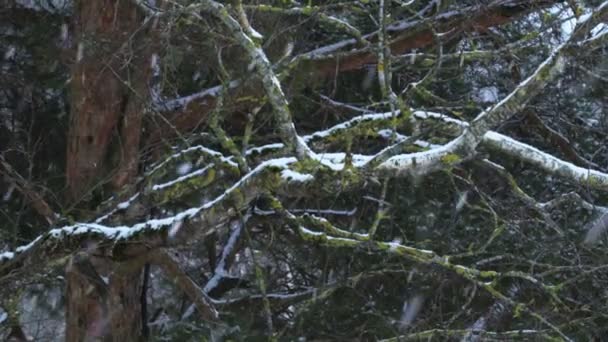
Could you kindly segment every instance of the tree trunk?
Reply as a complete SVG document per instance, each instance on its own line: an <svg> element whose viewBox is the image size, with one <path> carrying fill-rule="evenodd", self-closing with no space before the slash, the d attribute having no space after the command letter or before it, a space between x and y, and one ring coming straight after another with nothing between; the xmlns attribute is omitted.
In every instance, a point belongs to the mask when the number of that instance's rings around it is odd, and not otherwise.
<svg viewBox="0 0 608 342"><path fill-rule="evenodd" d="M110 313L110 323L112 338L114 342L127 341L138 341L144 339L141 314L142 314L141 302L142 280L142 269L124 274L117 273L113 273L110 279L110 291L109 295Z"/></svg>
<svg viewBox="0 0 608 342"><path fill-rule="evenodd" d="M66 342L73 342L103 340L108 330L108 315L106 295L107 291L99 291L93 284L94 280L89 278L84 274L84 270L76 268L77 263L73 257L66 269Z"/></svg>
<svg viewBox="0 0 608 342"><path fill-rule="evenodd" d="M115 0L100 0L96 1L77 1L74 30L77 44L76 60L71 73L71 120L69 130L66 173L69 195L73 201L77 201L94 187L108 183L111 174L117 179L114 183L115 188L120 188L135 176L137 169L137 160L143 111L148 100L148 82L150 78L151 37L149 30L143 23L144 17L132 2ZM114 143L117 147L118 162L110 163L110 148Z"/></svg>
<svg viewBox="0 0 608 342"><path fill-rule="evenodd" d="M145 21L141 12L132 1L109 0L81 1L75 2L75 14L74 35L77 46L76 60L71 70L71 119L68 137L66 179L69 198L76 203L95 190L108 185L115 193L134 180L138 170L139 148L143 115L149 98L150 62L154 46L153 25ZM74 259L67 271L67 284L66 341L112 340L117 341L136 341L142 339L142 328L140 294L141 290L141 269L124 273L117 273L115 265L111 260L101 259L90 262L88 267L74 267ZM90 256L94 248L89 247L87 252ZM92 270L97 276L86 275Z"/></svg>
<svg viewBox="0 0 608 342"><path fill-rule="evenodd" d="M89 341L138 341L143 339L141 298L142 284L140 267L125 272L118 271L116 266L107 260L93 258L83 251L72 257L66 269L66 279L67 283L66 292L67 303L66 316L66 341L70 342ZM102 271L103 277L97 271Z"/></svg>

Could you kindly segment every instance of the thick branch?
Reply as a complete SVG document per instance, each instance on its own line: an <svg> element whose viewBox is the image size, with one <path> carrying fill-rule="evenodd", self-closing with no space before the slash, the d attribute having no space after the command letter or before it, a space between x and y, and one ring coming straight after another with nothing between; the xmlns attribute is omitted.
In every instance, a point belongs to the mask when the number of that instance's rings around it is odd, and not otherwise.
<svg viewBox="0 0 608 342"><path fill-rule="evenodd" d="M13 271L25 268L29 272L29 266L41 265L74 252L91 242L97 246L100 253L115 260L126 260L145 253L152 249L171 245L191 243L215 230L217 226L224 223L235 215L235 208L241 208L247 205L263 191L265 184L273 184L272 182L266 183L268 177L280 179L276 174L282 165L286 165L283 159L262 164L241 179L221 195L200 207L191 208L171 217L160 219L153 219L130 226L109 227L92 223L82 223L71 226L53 229L37 238L29 244L18 248L13 252L0 253L0 278ZM274 182L279 186L282 182Z"/></svg>
<svg viewBox="0 0 608 342"><path fill-rule="evenodd" d="M482 32L492 27L508 23L532 11L548 7L562 1L550 0L505 0L501 1L495 1L490 5L480 5L468 7L460 10L446 12L438 15L431 19L426 19L398 22L388 27L388 33L398 36L388 44L393 54L401 54L411 50L429 46L434 42L432 30L424 23L429 20L431 25L437 32L447 32L443 38L447 41L461 36L466 32L474 31ZM294 59L298 61L303 60L302 67L312 75L319 76L330 76L337 72L358 69L367 64L376 62L375 52L366 49L340 53L352 49L357 42L354 38L316 49ZM377 39L378 31L364 36L368 40L373 41Z"/></svg>
<svg viewBox="0 0 608 342"><path fill-rule="evenodd" d="M167 274L188 296L193 302L204 320L213 321L217 321L219 317L219 314L207 297L203 290L182 270L178 262L174 260L172 256L161 248L152 254L152 261L161 267Z"/></svg>
<svg viewBox="0 0 608 342"><path fill-rule="evenodd" d="M389 33L398 36L388 45L394 54L402 54L408 51L429 46L434 43L431 27L440 32L450 32L442 37L446 42L450 39L455 39L470 31L482 32L490 28L508 23L535 10L546 8L562 1L554 0L503 0L494 2L490 5L471 6L463 9L438 15L431 19L397 22L387 28ZM357 39L351 39L332 44L295 56L286 71L293 76L302 72L308 76L299 78L299 82L309 82L319 78L333 75L337 72L358 69L376 61L376 54L368 49L357 49L357 45L363 40L374 42L377 38L378 32L374 32ZM173 115L167 119L176 131L185 132L199 125L214 108L216 87L203 91L199 94L168 102L171 106L189 102L197 98L196 104L181 113ZM261 68L256 68L256 72L263 74L262 79L266 78L264 89L273 89L272 94L281 96L283 92L274 92L278 89L265 64L269 61L260 58L255 43L248 38L236 20L227 16L225 23L239 39L242 46L247 46L253 59ZM292 142L293 146L300 146L291 127L291 120L286 120L288 111L283 100L279 99L273 107L278 110L278 117L284 139ZM158 129L148 141L157 142L164 133L171 132L165 129ZM214 11L221 16L222 8L206 1L204 7ZM185 11L197 10L202 6L198 5L185 7ZM350 51L341 53L338 51Z"/></svg>

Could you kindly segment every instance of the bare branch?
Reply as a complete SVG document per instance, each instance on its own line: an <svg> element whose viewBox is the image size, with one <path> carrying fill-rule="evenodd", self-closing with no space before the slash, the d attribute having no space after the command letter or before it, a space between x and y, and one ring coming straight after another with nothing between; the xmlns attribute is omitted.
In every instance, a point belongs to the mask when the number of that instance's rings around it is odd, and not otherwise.
<svg viewBox="0 0 608 342"><path fill-rule="evenodd" d="M151 254L151 261L160 266L163 270L188 296L192 300L203 319L209 321L217 321L219 317L219 314L205 293L192 278L185 273L181 268L178 262L168 253L164 249L159 249L152 253Z"/></svg>

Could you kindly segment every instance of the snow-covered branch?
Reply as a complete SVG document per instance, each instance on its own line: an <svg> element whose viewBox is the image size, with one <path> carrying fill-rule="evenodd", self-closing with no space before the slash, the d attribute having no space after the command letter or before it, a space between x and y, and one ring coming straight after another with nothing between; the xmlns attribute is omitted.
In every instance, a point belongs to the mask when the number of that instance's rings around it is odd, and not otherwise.
<svg viewBox="0 0 608 342"><path fill-rule="evenodd" d="M229 237L222 251L221 257L216 266L213 275L206 284L203 289L203 293L209 293L218 287L222 278L228 276L228 269L230 266L230 259L232 259L237 252L238 243L242 236L244 228L242 220L234 220L231 229Z"/></svg>
<svg viewBox="0 0 608 342"><path fill-rule="evenodd" d="M452 10L437 14L431 17L424 17L428 11L423 10L417 15L412 18L396 21L387 26L387 31L391 34L398 34L399 38L395 39L392 45L398 45L400 40L409 38L419 31L427 32L421 29L431 25L437 27L448 22L458 22L468 20L472 18L480 19L489 13L499 12L506 9L522 14L532 8L540 8L551 5L559 1L540 1L504 0L494 2L489 6L476 5L470 6L456 10ZM319 59L337 56L340 51L352 50L357 41L351 38L318 48L296 57L293 59ZM381 31L377 30L363 36L364 39L371 41L377 40ZM350 54L355 54L355 51L351 51ZM471 26L475 29L475 24Z"/></svg>
<svg viewBox="0 0 608 342"><path fill-rule="evenodd" d="M519 112L554 79L564 72L567 63L568 53L572 53L573 45L577 40L587 36L596 25L601 22L607 20L605 17L608 16L608 7L605 2L594 10L591 15L580 18L573 32L567 40L552 51L548 58L542 63L537 68L529 77L518 85L515 90L498 103L479 114L471 124L468 135L468 139L475 142L479 142L484 134L494 127L508 119ZM585 46L577 45L575 51Z"/></svg>
<svg viewBox="0 0 608 342"><path fill-rule="evenodd" d="M289 149L295 152L298 158L304 158L310 156L312 152L301 137L297 133L292 117L287 99L283 91L279 80L275 74L271 64L262 48L249 37L237 20L232 17L223 5L211 0L206 0L201 3L201 10L208 12L220 19L240 45L248 54L253 70L261 80L269 102L272 106L275 119L283 141Z"/></svg>
<svg viewBox="0 0 608 342"><path fill-rule="evenodd" d="M227 86L224 85L220 85L205 89L187 96L182 97L169 100L162 102L154 103L155 109L159 111L170 111L182 109L188 106L188 104L194 101L205 101L208 99L218 98L217 97L224 87L231 89L237 88L240 84L240 81L236 80L228 82Z"/></svg>
<svg viewBox="0 0 608 342"><path fill-rule="evenodd" d="M153 201L157 205L177 199L188 193L198 190L217 180L218 176L223 173L232 174L238 174L238 166L229 158L225 157L220 153L200 145L196 145L182 150L171 155L145 173L141 183L146 184L144 189L132 195L128 199L116 204L110 201L111 209L106 208L106 213L93 221L100 225L117 214L125 212L135 212L134 208ZM175 168L179 176L169 181L159 183L155 182L174 170ZM206 160L206 165L196 170L189 172L195 164L199 164Z"/></svg>
<svg viewBox="0 0 608 342"><path fill-rule="evenodd" d="M110 227L94 223L82 223L53 229L37 238L27 245L18 248L12 252L0 253L0 278L13 270L28 266L43 265L47 262L74 252L91 243L100 248L107 257L116 260L124 260L154 248L186 243L190 243L212 232L235 215L235 208L246 206L259 195L264 187L266 177L273 177L272 173L278 173L290 163L295 162L295 158L273 160L263 163L242 178L221 195L199 207L190 208L172 216L160 219L152 219L129 226Z"/></svg>
<svg viewBox="0 0 608 342"><path fill-rule="evenodd" d="M546 172L559 176L586 187L602 190L608 190L608 175L602 172L587 168L580 167L568 162L555 157L529 145L519 142L507 136L493 132L488 132L483 137L483 143L511 156L531 164Z"/></svg>

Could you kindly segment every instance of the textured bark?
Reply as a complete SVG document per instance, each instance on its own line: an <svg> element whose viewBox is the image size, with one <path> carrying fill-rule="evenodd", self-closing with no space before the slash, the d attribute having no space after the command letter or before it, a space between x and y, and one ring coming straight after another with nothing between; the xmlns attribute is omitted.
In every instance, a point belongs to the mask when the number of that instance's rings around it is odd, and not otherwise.
<svg viewBox="0 0 608 342"><path fill-rule="evenodd" d="M73 259L66 269L66 342L74 342L98 340L102 339L107 333L108 325L107 316L108 318L107 307L103 295L96 289L91 280L86 277L74 264L75 264Z"/></svg>
<svg viewBox="0 0 608 342"><path fill-rule="evenodd" d="M78 1L75 5L75 34L77 45L76 61L71 70L71 119L68 138L66 175L69 195L72 201L78 201L96 186L110 183L114 190L120 190L137 176L142 119L149 92L148 83L151 76L150 65L154 36L150 31L154 29L154 24L144 23L144 16L132 2L116 0L100 0L96 1ZM141 289L141 269L119 274L114 270L115 266L110 260L100 260L94 268L101 268L108 279L107 293L102 296L99 289L94 286L95 281L85 275L86 270L76 268L69 270L67 280L66 341L104 340L125 341L138 341L142 333L140 293Z"/></svg>
<svg viewBox="0 0 608 342"><path fill-rule="evenodd" d="M85 253L79 252L72 258L66 269L67 286L66 291L67 304L66 315L66 341L91 341L95 340L114 341L137 341L142 338L141 303L139 294L141 293L141 267L125 268L120 269L107 260L103 259L95 260L94 264ZM103 272L108 282L104 281L97 271Z"/></svg>
<svg viewBox="0 0 608 342"><path fill-rule="evenodd" d="M71 76L71 120L68 139L67 162L67 183L71 200L77 200L93 186L108 181L98 178L112 170L113 165L108 163L108 152L117 135L121 134L118 142L119 160L114 186L120 188L137 172L137 158L144 105L147 100L147 83L149 79L149 56L150 48L140 36L147 37L146 27L142 29L143 17L135 5L128 1L104 0L102 1L81 1L76 4L75 25L75 35L77 43L76 63L72 67Z"/></svg>
<svg viewBox="0 0 608 342"><path fill-rule="evenodd" d="M134 272L122 273L114 272L110 278L109 300L110 314L110 321L112 341L138 341L143 339L143 335L141 315L141 303L139 294L142 292L141 284L142 286L141 277L142 272L141 268Z"/></svg>
<svg viewBox="0 0 608 342"><path fill-rule="evenodd" d="M145 108L145 102L146 97L139 98L147 93L147 87L150 71L145 62L147 61L140 61L141 68L135 72L139 74L133 85L136 89L137 93L130 96L128 101L122 119L120 131L120 139L118 143L118 163L112 181L112 186L114 190L119 190L129 183L136 177L138 170L140 141L142 128L142 121Z"/></svg>

